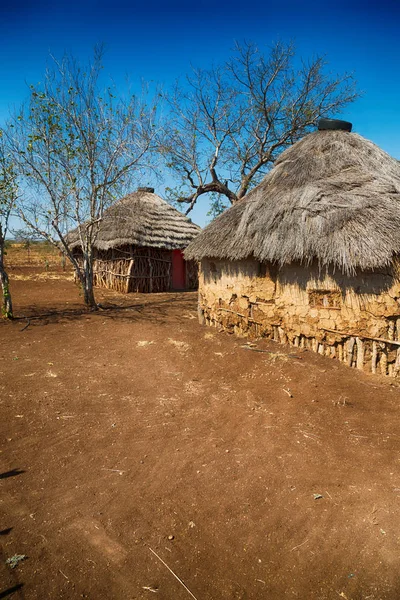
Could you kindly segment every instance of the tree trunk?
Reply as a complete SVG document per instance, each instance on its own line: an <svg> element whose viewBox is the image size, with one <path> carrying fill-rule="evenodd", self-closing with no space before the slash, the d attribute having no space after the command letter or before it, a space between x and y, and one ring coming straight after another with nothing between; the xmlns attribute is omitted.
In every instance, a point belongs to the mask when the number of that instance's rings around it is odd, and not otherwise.
<svg viewBox="0 0 400 600"><path fill-rule="evenodd" d="M98 310L97 304L95 300L93 286L93 262L91 254L84 256L83 273L83 279L82 284L84 296L84 301L87 306L92 310Z"/></svg>
<svg viewBox="0 0 400 600"><path fill-rule="evenodd" d="M8 276L4 268L4 240L0 240L0 277L2 289L3 296L2 311L1 310L3 318L12 319L13 317L13 312L11 295L9 287L9 281Z"/></svg>

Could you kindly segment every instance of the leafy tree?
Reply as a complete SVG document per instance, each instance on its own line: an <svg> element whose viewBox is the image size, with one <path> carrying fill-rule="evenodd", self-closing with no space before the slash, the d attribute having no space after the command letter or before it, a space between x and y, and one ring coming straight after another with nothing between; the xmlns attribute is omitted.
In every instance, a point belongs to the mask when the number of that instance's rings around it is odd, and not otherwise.
<svg viewBox="0 0 400 600"><path fill-rule="evenodd" d="M210 193L210 207L206 215L212 219L209 220L213 220L228 208L228 203L227 198L222 195L215 193Z"/></svg>
<svg viewBox="0 0 400 600"><path fill-rule="evenodd" d="M4 262L6 251L6 237L8 229L10 216L18 198L18 194L17 177L14 163L6 148L4 132L0 129L0 278L2 289L2 306L1 311L4 318L13 319L13 314L12 299L9 285L9 281Z"/></svg>
<svg viewBox="0 0 400 600"><path fill-rule="evenodd" d="M20 176L26 189L30 190L20 208L19 214L27 226L53 244L61 248L72 263L83 290L85 303L93 309L97 308L93 290L93 249L104 211L130 182L133 176L138 177L150 168L156 133L157 107L155 103L147 104L145 88L139 96L128 94L124 97L117 96L113 86L102 88L101 83L103 50L96 47L93 61L84 68L72 57L67 55L60 62L55 60L51 68L46 72L43 83L30 86L30 100L12 120L8 142L13 152ZM78 228L83 259L79 261L69 247L67 232L73 228Z"/></svg>
<svg viewBox="0 0 400 600"><path fill-rule="evenodd" d="M176 188L170 191L170 199L189 204L187 214L202 194L215 193L233 203L244 197L251 188L258 184L281 152L311 130L319 118L335 115L358 97L352 77L348 74L333 76L325 73L326 62L320 55L297 66L294 45L277 42L266 55L253 43L237 44L234 55L226 63L208 70L193 69L184 87L179 85L166 97L170 111L170 122L162 148L166 163L179 182Z"/></svg>

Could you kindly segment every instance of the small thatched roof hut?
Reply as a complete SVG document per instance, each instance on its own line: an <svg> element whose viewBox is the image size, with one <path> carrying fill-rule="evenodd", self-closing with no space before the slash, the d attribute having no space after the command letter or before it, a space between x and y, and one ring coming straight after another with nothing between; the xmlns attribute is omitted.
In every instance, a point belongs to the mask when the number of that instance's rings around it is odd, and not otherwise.
<svg viewBox="0 0 400 600"><path fill-rule="evenodd" d="M95 255L94 268L96 285L124 292L159 292L174 289L194 289L197 285L197 265L192 261L184 261L182 252L201 230L197 225L154 193L154 188L141 188L118 201L105 211L97 233L94 245ZM69 233L68 240L69 245L79 258L81 251L79 233L77 229Z"/></svg>
<svg viewBox="0 0 400 600"><path fill-rule="evenodd" d="M241 334L264 335L312 348L359 366L368 364L374 372L379 362L382 372L399 373L400 367L400 290L397 267L400 250L400 164L374 144L357 134L334 128L335 122L328 122L329 130L322 129L308 135L284 152L261 183L242 200L213 221L186 249L185 258L202 261L200 281L200 308L207 322L230 328Z"/></svg>

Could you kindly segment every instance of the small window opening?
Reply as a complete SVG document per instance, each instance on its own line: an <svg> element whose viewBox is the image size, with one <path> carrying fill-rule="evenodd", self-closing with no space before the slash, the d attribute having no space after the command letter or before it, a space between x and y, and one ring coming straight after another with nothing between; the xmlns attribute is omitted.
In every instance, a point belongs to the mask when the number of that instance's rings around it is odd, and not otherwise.
<svg viewBox="0 0 400 600"><path fill-rule="evenodd" d="M326 290L311 290L308 292L309 302L309 306L317 308L340 309L342 305L342 297L340 291Z"/></svg>

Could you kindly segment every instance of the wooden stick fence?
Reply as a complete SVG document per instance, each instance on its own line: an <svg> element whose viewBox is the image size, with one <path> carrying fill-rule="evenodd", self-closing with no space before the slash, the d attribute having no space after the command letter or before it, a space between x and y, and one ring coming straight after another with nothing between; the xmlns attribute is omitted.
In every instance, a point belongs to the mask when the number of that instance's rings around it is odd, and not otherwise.
<svg viewBox="0 0 400 600"><path fill-rule="evenodd" d="M103 287L124 293L133 292L159 292L168 291L171 286L172 264L172 251L156 248L141 248L132 247L125 249L112 249L105 251L96 251L94 258L94 286ZM78 254L78 259L82 265L82 260Z"/></svg>
<svg viewBox="0 0 400 600"><path fill-rule="evenodd" d="M251 335L255 337L266 337L280 343L292 345L296 347L308 349L325 356L335 358L351 367L391 377L400 377L400 317L387 319L387 337L377 337L326 328L317 328L314 335L318 337L303 334L295 335L281 324L266 321L261 323L251 318L251 314L245 314L218 306L213 309L209 307L199 305L199 318L202 323L219 327L227 327L242 335ZM238 318L236 322L231 320L227 322L221 313L228 313ZM335 337L326 338L324 332L335 335Z"/></svg>

